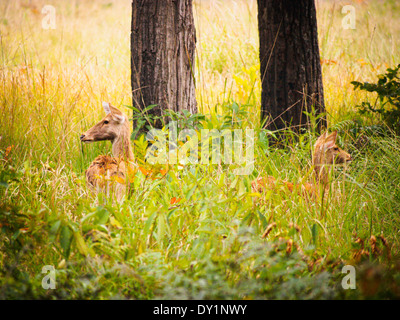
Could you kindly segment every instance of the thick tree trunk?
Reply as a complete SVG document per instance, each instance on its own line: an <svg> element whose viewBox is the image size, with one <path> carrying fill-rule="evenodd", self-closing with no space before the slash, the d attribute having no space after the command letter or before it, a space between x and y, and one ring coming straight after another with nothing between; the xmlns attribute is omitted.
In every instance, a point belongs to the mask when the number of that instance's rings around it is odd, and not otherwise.
<svg viewBox="0 0 400 320"><path fill-rule="evenodd" d="M150 105L158 104L150 113L155 116L162 116L165 109L171 109L175 111L186 109L194 113L198 112L195 95L194 72L195 59L194 61L196 36L193 15L192 0L148 0L144 1L132 0L131 52L132 56L131 63L131 79L133 99L133 106L141 110ZM162 122L158 121L155 126L159 128Z"/></svg>
<svg viewBox="0 0 400 320"><path fill-rule="evenodd" d="M262 85L262 118L269 117L266 123L269 129L279 129L290 126L297 130L301 127L307 127L307 117L303 112L310 112L313 105L317 114L325 111L318 39L316 13L314 0L258 0L258 13L260 44L260 58ZM324 119L318 125L325 124Z"/></svg>

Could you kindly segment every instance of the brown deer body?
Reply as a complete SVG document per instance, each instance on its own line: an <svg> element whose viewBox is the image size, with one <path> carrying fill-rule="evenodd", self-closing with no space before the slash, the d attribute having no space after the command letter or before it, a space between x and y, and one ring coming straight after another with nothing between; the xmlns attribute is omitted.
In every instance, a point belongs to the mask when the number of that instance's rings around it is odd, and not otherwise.
<svg viewBox="0 0 400 320"><path fill-rule="evenodd" d="M298 185L284 180L278 181L273 176L259 177L252 182L252 190L255 192L262 192L266 189L275 189L279 184L284 185L289 192L292 192L296 189L305 194L315 196L316 186L321 185L326 189L328 186L330 172L335 164L343 164L352 160L351 155L341 149L336 145L337 131L332 132L329 136L326 132L318 138L314 146L314 150L312 160L316 184L306 182Z"/></svg>
<svg viewBox="0 0 400 320"><path fill-rule="evenodd" d="M103 102L103 107L107 115L97 124L80 136L81 141L87 143L108 140L112 142L112 147L113 157L106 155L101 155L96 158L85 172L87 185L93 192L104 192L108 197L113 191L119 201L126 191L126 181L128 173L135 168L134 157L130 141L130 126L127 116L122 112L108 103Z"/></svg>

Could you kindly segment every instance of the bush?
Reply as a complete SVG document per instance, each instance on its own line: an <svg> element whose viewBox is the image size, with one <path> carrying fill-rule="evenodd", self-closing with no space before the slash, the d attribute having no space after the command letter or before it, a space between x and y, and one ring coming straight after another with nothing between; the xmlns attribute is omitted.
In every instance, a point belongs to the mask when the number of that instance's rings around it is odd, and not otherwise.
<svg viewBox="0 0 400 320"><path fill-rule="evenodd" d="M368 102L362 102L362 104L356 106L359 110L361 114L372 113L381 115L383 120L388 127L394 130L398 133L400 132L400 79L398 75L400 64L395 68L393 69L388 68L385 74L378 75L379 79L377 83L359 82L355 81L351 82L354 86L354 89L364 90L364 91L377 93L378 96L373 106Z"/></svg>

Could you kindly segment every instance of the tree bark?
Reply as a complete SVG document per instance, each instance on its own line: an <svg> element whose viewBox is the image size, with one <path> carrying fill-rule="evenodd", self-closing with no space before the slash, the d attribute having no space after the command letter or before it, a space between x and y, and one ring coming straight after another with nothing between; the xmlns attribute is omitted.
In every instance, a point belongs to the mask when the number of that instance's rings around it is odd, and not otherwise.
<svg viewBox="0 0 400 320"><path fill-rule="evenodd" d="M313 106L317 115L325 111L317 29L316 11L314 0L258 0L258 14L260 49L260 62L262 85L262 119L268 118L266 124L269 129L280 129L290 126L297 131L301 127L308 127L309 123L304 111L311 112ZM325 119L320 119L318 127L325 124Z"/></svg>
<svg viewBox="0 0 400 320"><path fill-rule="evenodd" d="M148 105L158 105L149 112L151 116L164 116L163 110L170 109L177 111L186 109L194 113L198 112L195 95L194 70L195 60L194 60L196 36L193 15L192 0L148 0L144 1L132 0L131 50L131 78L133 106L140 110L144 110ZM156 121L155 127L161 128L161 121Z"/></svg>

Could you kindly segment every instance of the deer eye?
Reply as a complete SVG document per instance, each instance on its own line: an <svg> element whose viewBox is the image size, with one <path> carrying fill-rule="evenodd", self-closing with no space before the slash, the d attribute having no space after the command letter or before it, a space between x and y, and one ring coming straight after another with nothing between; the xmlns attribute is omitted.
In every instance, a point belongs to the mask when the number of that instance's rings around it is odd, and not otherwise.
<svg viewBox="0 0 400 320"><path fill-rule="evenodd" d="M334 147L334 151L339 151L339 148L338 147Z"/></svg>
<svg viewBox="0 0 400 320"><path fill-rule="evenodd" d="M104 120L104 124L108 124L110 122L108 120Z"/></svg>

